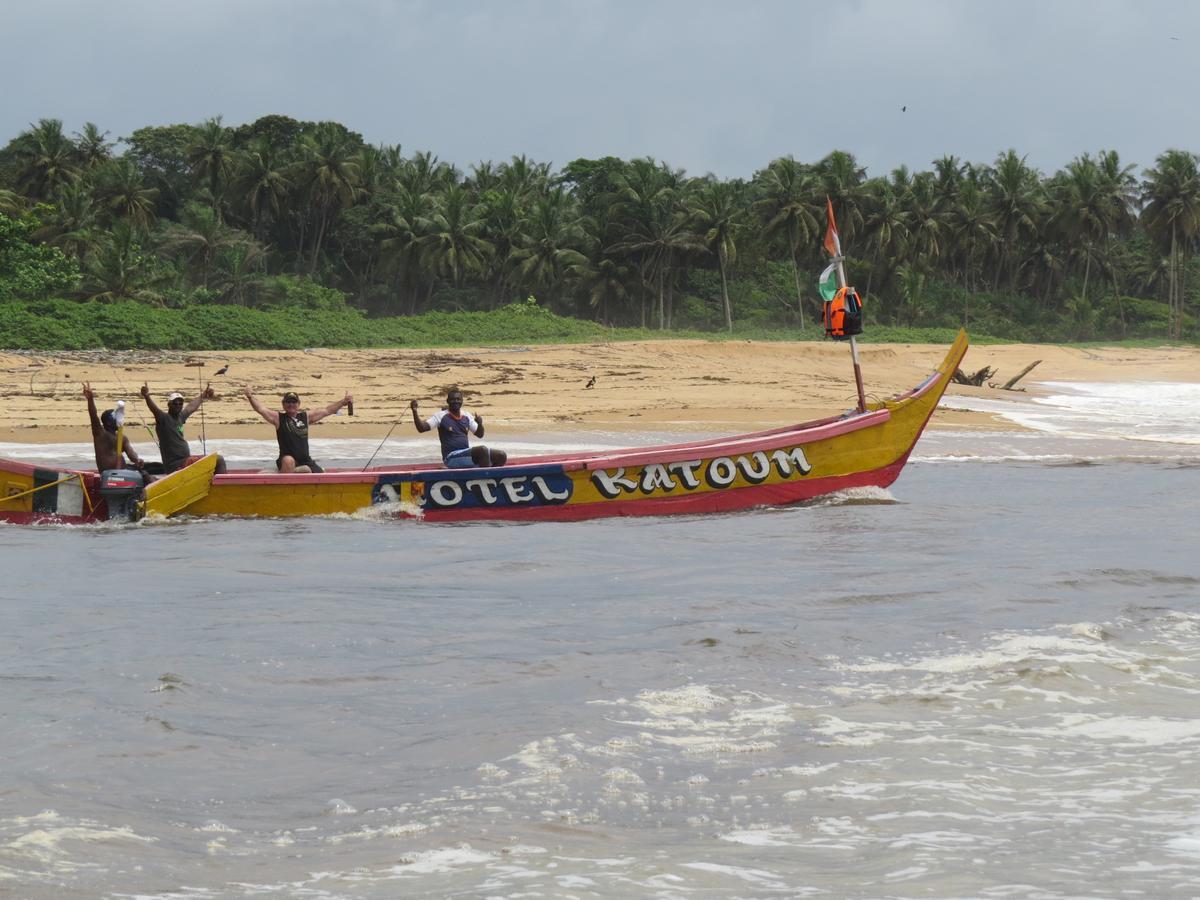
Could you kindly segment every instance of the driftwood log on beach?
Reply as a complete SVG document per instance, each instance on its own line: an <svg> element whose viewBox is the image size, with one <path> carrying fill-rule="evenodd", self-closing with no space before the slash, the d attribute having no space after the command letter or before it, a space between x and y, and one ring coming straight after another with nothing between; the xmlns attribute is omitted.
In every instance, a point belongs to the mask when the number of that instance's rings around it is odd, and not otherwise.
<svg viewBox="0 0 1200 900"><path fill-rule="evenodd" d="M988 366L982 368L971 374L964 373L962 369L957 369L952 377L952 382L956 384L981 387L986 383L988 387L996 388L1004 390L1015 390L1014 386L1042 361L1036 359L1003 385L999 385L989 380L998 374L998 370Z"/></svg>
<svg viewBox="0 0 1200 900"><path fill-rule="evenodd" d="M1040 364L1041 360L1036 360L1027 366L1020 372L1001 387L1002 390L1013 390L1016 383L1038 365Z"/></svg>
<svg viewBox="0 0 1200 900"><path fill-rule="evenodd" d="M988 366L985 366L972 374L965 374L961 368L957 369L952 377L952 381L957 384L981 387L987 380L996 374L996 370Z"/></svg>

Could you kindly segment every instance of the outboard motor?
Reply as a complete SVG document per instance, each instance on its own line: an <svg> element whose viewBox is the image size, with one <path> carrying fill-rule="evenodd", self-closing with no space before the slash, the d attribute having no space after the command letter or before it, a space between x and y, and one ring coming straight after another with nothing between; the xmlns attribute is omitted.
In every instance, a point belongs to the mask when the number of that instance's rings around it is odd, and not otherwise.
<svg viewBox="0 0 1200 900"><path fill-rule="evenodd" d="M133 469L104 470L101 474L100 493L105 500L108 508L108 520L136 520L140 516L138 505L144 494L145 479L140 471Z"/></svg>

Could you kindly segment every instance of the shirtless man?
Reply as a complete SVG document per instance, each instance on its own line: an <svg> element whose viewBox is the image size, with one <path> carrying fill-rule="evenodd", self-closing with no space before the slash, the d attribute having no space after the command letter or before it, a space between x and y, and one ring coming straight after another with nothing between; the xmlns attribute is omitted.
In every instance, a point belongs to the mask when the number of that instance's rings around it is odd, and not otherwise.
<svg viewBox="0 0 1200 900"><path fill-rule="evenodd" d="M98 415L93 392L89 383L83 383L83 392L88 404L97 470L101 472L123 468L121 456L126 457L136 469L144 474L145 464L126 438L122 437L122 452L119 456L116 449L117 439L117 424L114 410L106 410L102 415Z"/></svg>

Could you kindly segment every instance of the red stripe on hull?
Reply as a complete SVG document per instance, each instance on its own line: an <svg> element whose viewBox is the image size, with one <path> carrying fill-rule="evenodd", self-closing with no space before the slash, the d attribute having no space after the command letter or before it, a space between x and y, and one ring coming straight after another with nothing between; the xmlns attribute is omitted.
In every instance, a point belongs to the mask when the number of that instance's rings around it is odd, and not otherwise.
<svg viewBox="0 0 1200 900"><path fill-rule="evenodd" d="M523 507L471 508L424 511L422 519L433 522L482 520L501 521L576 521L607 517L682 515L735 511L764 506L786 505L847 489L862 487L888 487L898 477L907 459L907 453L900 459L882 468L843 476L798 480L768 485L752 486L658 498L607 501L574 505Z"/></svg>
<svg viewBox="0 0 1200 900"><path fill-rule="evenodd" d="M0 521L21 525L69 525L92 524L105 520L107 515L96 516L92 515L80 516L60 515L42 512L0 512Z"/></svg>

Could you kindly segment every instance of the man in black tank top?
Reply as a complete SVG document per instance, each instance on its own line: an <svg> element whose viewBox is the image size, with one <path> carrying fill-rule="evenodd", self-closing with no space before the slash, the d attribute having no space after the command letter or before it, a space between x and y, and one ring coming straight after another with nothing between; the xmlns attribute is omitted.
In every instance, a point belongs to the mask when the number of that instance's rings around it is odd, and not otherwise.
<svg viewBox="0 0 1200 900"><path fill-rule="evenodd" d="M268 409L257 400L247 385L244 392L251 405L262 418L275 427L280 456L275 460L278 471L282 473L319 473L324 471L312 458L309 451L308 434L309 427L327 416L335 414L343 407L352 407L353 398L348 392L343 399L322 408L316 408L306 411L300 410L300 397L294 392L286 392L282 398L283 412Z"/></svg>

